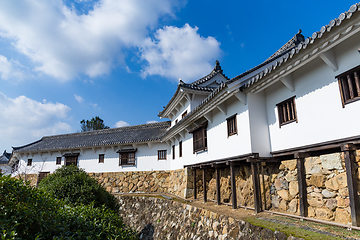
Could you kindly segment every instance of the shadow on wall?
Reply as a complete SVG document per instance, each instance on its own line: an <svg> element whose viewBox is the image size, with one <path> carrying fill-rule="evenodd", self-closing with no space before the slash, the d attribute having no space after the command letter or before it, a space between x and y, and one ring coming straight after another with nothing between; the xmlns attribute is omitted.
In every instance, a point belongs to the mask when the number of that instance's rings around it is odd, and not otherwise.
<svg viewBox="0 0 360 240"><path fill-rule="evenodd" d="M138 237L139 239L146 240L153 240L155 226L151 223L147 225L139 232Z"/></svg>

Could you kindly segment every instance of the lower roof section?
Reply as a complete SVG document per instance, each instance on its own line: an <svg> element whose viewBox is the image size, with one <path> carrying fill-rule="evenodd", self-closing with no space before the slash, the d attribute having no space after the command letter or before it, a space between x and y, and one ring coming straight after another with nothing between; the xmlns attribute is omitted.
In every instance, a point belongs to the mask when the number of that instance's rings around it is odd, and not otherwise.
<svg viewBox="0 0 360 240"><path fill-rule="evenodd" d="M160 139L166 132L170 126L170 121L164 121L166 122L161 122L139 125L117 128L75 133L43 137L42 139L24 146L18 147L13 147L14 151L18 153L57 151L73 149L89 148L96 147L119 145L137 143L143 143L160 141Z"/></svg>

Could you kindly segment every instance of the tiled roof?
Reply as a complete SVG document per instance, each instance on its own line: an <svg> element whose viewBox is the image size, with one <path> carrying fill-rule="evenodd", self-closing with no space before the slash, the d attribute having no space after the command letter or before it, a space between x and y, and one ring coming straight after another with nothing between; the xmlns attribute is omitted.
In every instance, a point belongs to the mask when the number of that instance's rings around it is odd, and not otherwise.
<svg viewBox="0 0 360 240"><path fill-rule="evenodd" d="M220 74L224 77L229 80L229 78L223 74L223 70L221 68L219 61L216 60L214 69L207 75L189 84L185 83L180 79L178 86L176 91L168 103L164 108L163 110L159 112L158 116L161 116L169 107L177 95L179 91L181 88L185 88L199 91L210 92L214 91L217 87L204 87L198 86L212 79L216 74Z"/></svg>
<svg viewBox="0 0 360 240"><path fill-rule="evenodd" d="M116 128L93 131L51 136L47 136L33 143L19 147L13 147L15 152L33 152L42 151L74 149L107 146L121 144L139 143L157 141L165 134L170 125L170 121L147 124Z"/></svg>
<svg viewBox="0 0 360 240"><path fill-rule="evenodd" d="M268 74L269 74L280 66L284 63L290 58L292 58L297 55L297 54L311 45L318 43L319 39L323 38L323 36L328 36L332 30L338 27L348 20L351 19L354 14L359 14L358 11L360 11L360 2L351 6L349 10L345 12L340 14L338 18L331 20L329 24L321 27L320 31L314 32L311 37L306 38L303 42L300 42L297 46L293 47L290 51L286 51L280 56L275 60L277 61L272 60L273 64L254 76L246 82L244 86L245 88L249 87L257 82ZM230 80L231 82L235 80L239 79L239 77L234 77L236 78ZM351 29L347 29L344 33L351 31ZM337 36L334 37L337 38Z"/></svg>
<svg viewBox="0 0 360 240"><path fill-rule="evenodd" d="M189 84L189 85L196 86L197 86L208 81L213 78L216 74L220 73L222 75L227 79L229 79L228 77L223 74L223 70L221 68L220 64L218 60L216 60L214 68L209 74Z"/></svg>
<svg viewBox="0 0 360 240"><path fill-rule="evenodd" d="M230 83L235 81L243 77L272 62L288 53L302 42L304 42L305 38L304 37L301 33L300 29L297 34L292 38L278 50L262 63L255 67L249 70L248 70L241 74L227 81L227 83Z"/></svg>
<svg viewBox="0 0 360 240"><path fill-rule="evenodd" d="M186 88L194 90L203 91L207 91L211 92L217 88L215 87L202 87L197 85L191 84L187 84L180 80L179 86L183 88Z"/></svg>
<svg viewBox="0 0 360 240"><path fill-rule="evenodd" d="M0 157L0 164L7 164L10 158L11 154L6 152L6 149L4 152Z"/></svg>

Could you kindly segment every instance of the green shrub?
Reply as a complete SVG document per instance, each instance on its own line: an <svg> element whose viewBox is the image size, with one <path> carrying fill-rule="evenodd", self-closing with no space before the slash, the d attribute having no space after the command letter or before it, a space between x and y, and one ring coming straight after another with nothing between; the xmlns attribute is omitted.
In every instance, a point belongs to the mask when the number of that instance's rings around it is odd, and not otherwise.
<svg viewBox="0 0 360 240"><path fill-rule="evenodd" d="M57 199L63 199L66 203L74 205L81 204L88 204L93 203L96 208L103 205L117 212L119 208L118 202L115 197L104 189L95 179L90 176L83 170L74 165L69 166L63 166L57 169L54 173L49 175L40 182L39 188L44 190Z"/></svg>
<svg viewBox="0 0 360 240"><path fill-rule="evenodd" d="M125 226L119 216L113 211L105 207L95 207L92 205L85 205L81 204L75 207L70 206L61 200L52 198L49 194L39 189L33 188L21 180L4 176L0 174L0 229L1 239L136 239L133 231Z"/></svg>

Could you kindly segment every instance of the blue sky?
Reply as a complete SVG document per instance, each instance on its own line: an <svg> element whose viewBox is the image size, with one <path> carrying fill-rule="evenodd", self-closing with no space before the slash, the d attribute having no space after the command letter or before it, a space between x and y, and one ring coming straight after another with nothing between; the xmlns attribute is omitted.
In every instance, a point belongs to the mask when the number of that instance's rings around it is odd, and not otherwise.
<svg viewBox="0 0 360 240"><path fill-rule="evenodd" d="M218 58L226 76L231 78L263 62L291 38L301 29L306 38L351 7L356 1L271 1L267 0L253 1L211 1L153 0L107 0L97 1L75 0L55 0L51 1L33 0L14 1L10 0L0 0L0 149L11 151L11 146L19 146L39 139L43 136L81 131L79 121L99 116L111 127L142 124L153 121L161 121L156 114L167 104L176 89L179 78L186 82L191 82L209 73Z"/></svg>

